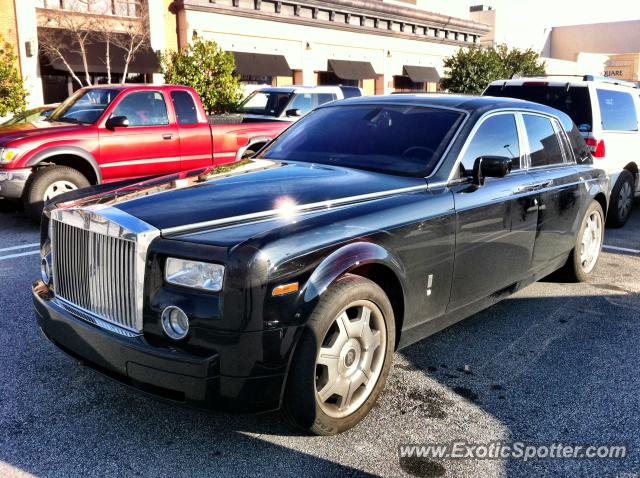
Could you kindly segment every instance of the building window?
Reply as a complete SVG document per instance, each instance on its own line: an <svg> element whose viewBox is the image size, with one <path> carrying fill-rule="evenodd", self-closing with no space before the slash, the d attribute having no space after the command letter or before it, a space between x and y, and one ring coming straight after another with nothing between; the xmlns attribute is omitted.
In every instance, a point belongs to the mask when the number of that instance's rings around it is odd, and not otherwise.
<svg viewBox="0 0 640 478"><path fill-rule="evenodd" d="M342 79L335 75L335 73L326 71L324 72L318 72L318 85L324 85L331 86L335 85L350 86L360 87L360 80L350 80Z"/></svg>
<svg viewBox="0 0 640 478"><path fill-rule="evenodd" d="M395 91L408 92L425 92L425 83L421 82L413 82L410 77L397 75L393 77Z"/></svg>
<svg viewBox="0 0 640 478"><path fill-rule="evenodd" d="M139 6L140 0L37 0L37 6L42 8L67 10L72 11L86 13L91 13L101 15L110 15L134 17L138 16L140 11Z"/></svg>

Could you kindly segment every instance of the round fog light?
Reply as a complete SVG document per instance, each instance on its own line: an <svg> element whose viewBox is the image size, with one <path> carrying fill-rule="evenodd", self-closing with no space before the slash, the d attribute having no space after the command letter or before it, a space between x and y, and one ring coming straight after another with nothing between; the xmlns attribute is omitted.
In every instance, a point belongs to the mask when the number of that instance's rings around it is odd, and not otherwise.
<svg viewBox="0 0 640 478"><path fill-rule="evenodd" d="M49 263L46 257L41 259L41 277L43 281L46 285L50 285L51 275L51 271Z"/></svg>
<svg viewBox="0 0 640 478"><path fill-rule="evenodd" d="M169 306L164 309L161 316L163 329L167 336L175 340L183 339L187 334L189 330L189 322L186 313L181 309L175 306Z"/></svg>

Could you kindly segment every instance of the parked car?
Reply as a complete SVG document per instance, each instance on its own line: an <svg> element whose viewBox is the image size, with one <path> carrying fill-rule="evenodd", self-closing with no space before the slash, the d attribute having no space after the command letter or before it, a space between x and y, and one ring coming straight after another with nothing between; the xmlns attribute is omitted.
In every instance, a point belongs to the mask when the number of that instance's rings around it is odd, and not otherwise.
<svg viewBox="0 0 640 478"><path fill-rule="evenodd" d="M16 124L35 123L45 121L59 104L56 103L33 108L16 114L2 123L0 125L0 131L2 130L1 126L7 126Z"/></svg>
<svg viewBox="0 0 640 478"><path fill-rule="evenodd" d="M248 151L255 152L285 128L289 124L264 122L249 125L227 124L210 125L198 95L192 88L167 85L109 85L84 88L78 91L51 113L46 123L14 125L0 128L0 198L22 199L28 212L39 220L44 203L59 194L91 185L228 163L238 160Z"/></svg>
<svg viewBox="0 0 640 478"><path fill-rule="evenodd" d="M496 97L510 97L532 101L556 108L568 114L577 125L581 133L592 150L597 166L607 171L611 179L611 202L607 217L609 226L620 227L626 223L633 209L634 197L640 195L640 132L639 128L640 108L640 91L634 84L606 78L588 75L583 77L557 77L553 76L496 81L490 84L483 94Z"/></svg>
<svg viewBox="0 0 640 478"><path fill-rule="evenodd" d="M316 107L335 100L362 96L362 91L359 87L341 86L289 86L285 87L271 87L255 90L242 101L237 112L242 115L243 122L267 121L280 121L291 122L296 121Z"/></svg>
<svg viewBox="0 0 640 478"><path fill-rule="evenodd" d="M493 304L559 268L568 280L588 280L597 264L603 237L609 185L605 172L594 167L588 149L566 114L535 103L479 97L397 95L352 99L321 106L288 129L257 156L268 163L259 171L209 179L205 171L107 191L80 191L56 198L45 210L42 229L42 279L34 285L33 296L39 326L52 342L75 358L117 380L161 396L197 406L265 410L282 407L296 425L319 435L337 434L355 425L367 415L383 388L396 349L407 346Z"/></svg>

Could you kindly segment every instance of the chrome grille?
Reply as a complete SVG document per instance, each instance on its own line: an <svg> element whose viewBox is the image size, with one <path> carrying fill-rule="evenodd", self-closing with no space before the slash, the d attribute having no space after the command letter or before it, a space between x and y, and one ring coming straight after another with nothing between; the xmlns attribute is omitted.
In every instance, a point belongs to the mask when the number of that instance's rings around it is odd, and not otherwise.
<svg viewBox="0 0 640 478"><path fill-rule="evenodd" d="M128 336L142 333L144 284L147 253L151 242L161 234L158 229L118 208L103 204L99 204L78 208L71 203L68 207L60 207L50 212L50 230L53 285L53 291L58 302L77 317L113 332Z"/></svg>
<svg viewBox="0 0 640 478"><path fill-rule="evenodd" d="M88 313L94 314L98 318L129 330L138 332L142 329L138 311L138 295L136 277L136 246L135 235L127 237L119 237L94 231L89 228L83 228L56 220L52 220L51 229L54 289L56 296ZM93 216L94 221L98 220L108 230L109 220Z"/></svg>

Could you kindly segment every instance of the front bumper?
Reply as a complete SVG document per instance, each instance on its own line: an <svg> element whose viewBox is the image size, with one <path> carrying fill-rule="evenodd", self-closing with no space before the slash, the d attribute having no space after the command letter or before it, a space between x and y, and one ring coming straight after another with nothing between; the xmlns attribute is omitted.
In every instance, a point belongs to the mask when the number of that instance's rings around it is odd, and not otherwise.
<svg viewBox="0 0 640 478"><path fill-rule="evenodd" d="M171 348L151 346L142 336L130 337L121 336L78 318L59 305L42 281L33 284L32 295L39 326L46 337L59 348L80 362L113 379L146 393L200 408L217 408L235 411L267 411L279 408L285 374L262 376L239 377L220 375L221 355L216 353L206 357L199 357ZM227 348L225 355L226 360L233 360Z"/></svg>
<svg viewBox="0 0 640 478"><path fill-rule="evenodd" d="M32 169L8 169L0 168L0 198L13 199L19 199L21 198L27 181L32 173Z"/></svg>

